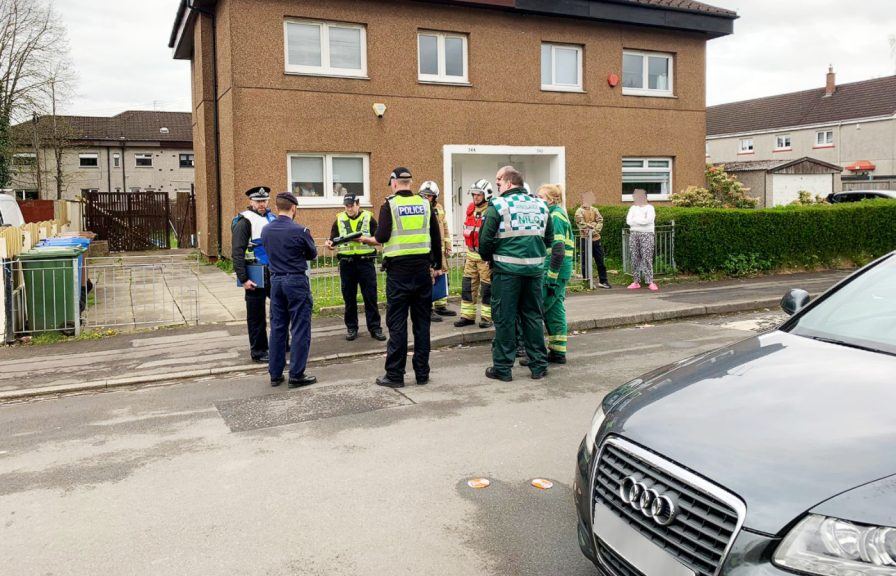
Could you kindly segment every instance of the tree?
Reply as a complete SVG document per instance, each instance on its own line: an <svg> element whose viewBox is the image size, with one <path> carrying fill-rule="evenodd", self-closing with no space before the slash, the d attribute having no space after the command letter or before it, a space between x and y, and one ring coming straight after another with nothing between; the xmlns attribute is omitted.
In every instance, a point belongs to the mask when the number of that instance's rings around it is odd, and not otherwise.
<svg viewBox="0 0 896 576"><path fill-rule="evenodd" d="M33 111L48 112L53 106L51 91L62 89L62 83L75 81L71 73L66 73L64 79L60 73L68 70L67 63L68 47L65 32L50 4L45 0L0 0L0 187L8 186L10 178L10 160L15 149L10 126L29 118ZM49 87L56 76L56 88Z"/></svg>

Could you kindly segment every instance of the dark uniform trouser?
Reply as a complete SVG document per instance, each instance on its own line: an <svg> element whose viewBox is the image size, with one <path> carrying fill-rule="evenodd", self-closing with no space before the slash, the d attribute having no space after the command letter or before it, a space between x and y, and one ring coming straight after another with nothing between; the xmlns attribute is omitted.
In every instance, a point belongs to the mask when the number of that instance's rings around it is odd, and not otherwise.
<svg viewBox="0 0 896 576"><path fill-rule="evenodd" d="M581 238L579 250L582 255L582 273L584 277L587 263L585 259L589 257L589 253L596 263L598 275L598 281L602 283L607 283L607 272L601 240L592 241L590 249L587 245L589 242L587 238Z"/></svg>
<svg viewBox="0 0 896 576"><path fill-rule="evenodd" d="M518 276L493 270L491 303L492 307L492 318L495 325L495 336L492 347L494 368L499 376L510 376L516 358L517 338L517 322L519 322L522 339L529 361L529 368L532 374L542 374L547 368L547 353L543 334L543 276Z"/></svg>
<svg viewBox="0 0 896 576"><path fill-rule="evenodd" d="M287 342L290 342L290 377L299 378L303 375L309 355L311 339L311 316L313 303L308 276L304 274L272 275L271 308L271 340L269 372L272 377L282 376L285 365Z"/></svg>
<svg viewBox="0 0 896 576"><path fill-rule="evenodd" d="M268 353L269 346L267 334L266 309L266 299L270 297L270 284L269 281L265 288L256 288L252 290L245 290L245 297L247 317L247 324L251 357L256 360Z"/></svg>
<svg viewBox="0 0 896 576"><path fill-rule="evenodd" d="M430 330L432 307L432 276L429 268L422 265L420 270L412 274L394 274L387 271L386 288L387 301L386 322L389 332L385 368L387 377L391 380L401 381L404 377L407 359L408 339L407 318L410 311L414 340L414 350L412 363L415 374L418 379L429 377Z"/></svg>
<svg viewBox="0 0 896 576"><path fill-rule="evenodd" d="M344 319L347 329L358 330L357 292L359 284L364 304L367 330L371 332L381 328L381 318L377 306L377 278L374 259L346 258L340 258L339 263L342 295L345 306Z"/></svg>

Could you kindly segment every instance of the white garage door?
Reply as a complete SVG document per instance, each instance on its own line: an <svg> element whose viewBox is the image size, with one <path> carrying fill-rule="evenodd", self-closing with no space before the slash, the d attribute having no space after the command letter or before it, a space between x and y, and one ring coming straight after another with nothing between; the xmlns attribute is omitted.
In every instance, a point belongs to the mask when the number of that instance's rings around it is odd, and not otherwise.
<svg viewBox="0 0 896 576"><path fill-rule="evenodd" d="M798 199L800 191L807 191L811 193L813 198L817 195L824 197L833 192L833 178L831 174L807 175L774 174L773 179L773 205L786 205Z"/></svg>

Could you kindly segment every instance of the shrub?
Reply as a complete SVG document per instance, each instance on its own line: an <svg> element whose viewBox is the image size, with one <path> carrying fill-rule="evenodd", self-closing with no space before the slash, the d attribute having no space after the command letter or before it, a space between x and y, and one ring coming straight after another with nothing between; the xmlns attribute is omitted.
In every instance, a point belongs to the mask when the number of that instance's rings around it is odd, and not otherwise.
<svg viewBox="0 0 896 576"><path fill-rule="evenodd" d="M671 198L673 205L679 207L694 207L717 208L722 207L722 202L711 192L705 188L690 186L681 192L672 195Z"/></svg>
<svg viewBox="0 0 896 576"><path fill-rule="evenodd" d="M731 208L756 208L758 200L749 196L747 190L737 178L725 172L724 166L715 166L707 164L705 172L705 188L691 186L681 192L672 195L671 199L673 206L684 207Z"/></svg>
<svg viewBox="0 0 896 576"><path fill-rule="evenodd" d="M825 204L827 203L825 198L819 195L812 196L811 192L803 190L798 192L798 198L789 204L794 205L806 205Z"/></svg>
<svg viewBox="0 0 896 576"><path fill-rule="evenodd" d="M656 206L658 226L675 222L675 258L679 271L701 273L727 270L727 266L737 268L733 256L757 254L755 264L770 267L829 265L847 258L859 264L896 249L896 201L876 200L875 201L826 205L792 206L749 210ZM613 258L621 258L621 238L628 206L605 206L599 208L604 218L603 243L606 256Z"/></svg>
<svg viewBox="0 0 896 576"><path fill-rule="evenodd" d="M730 276L737 277L754 275L760 272L770 270L772 266L771 260L762 257L756 253L745 254L729 255L722 266L723 271Z"/></svg>

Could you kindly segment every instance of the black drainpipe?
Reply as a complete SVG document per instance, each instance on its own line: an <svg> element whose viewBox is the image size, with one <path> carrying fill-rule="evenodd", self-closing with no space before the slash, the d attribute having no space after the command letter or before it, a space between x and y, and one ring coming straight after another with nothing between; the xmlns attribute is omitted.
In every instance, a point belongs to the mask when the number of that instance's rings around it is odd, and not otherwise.
<svg viewBox="0 0 896 576"><path fill-rule="evenodd" d="M216 229L217 233L217 257L222 258L222 243L223 239L222 222L222 201L220 155L219 107L218 92L217 60L216 39L216 21L214 12L195 7L191 1L187 6L188 9L210 17L212 30L211 44L212 58L213 90L214 144L214 150L216 181L215 191L216 195L217 217Z"/></svg>

